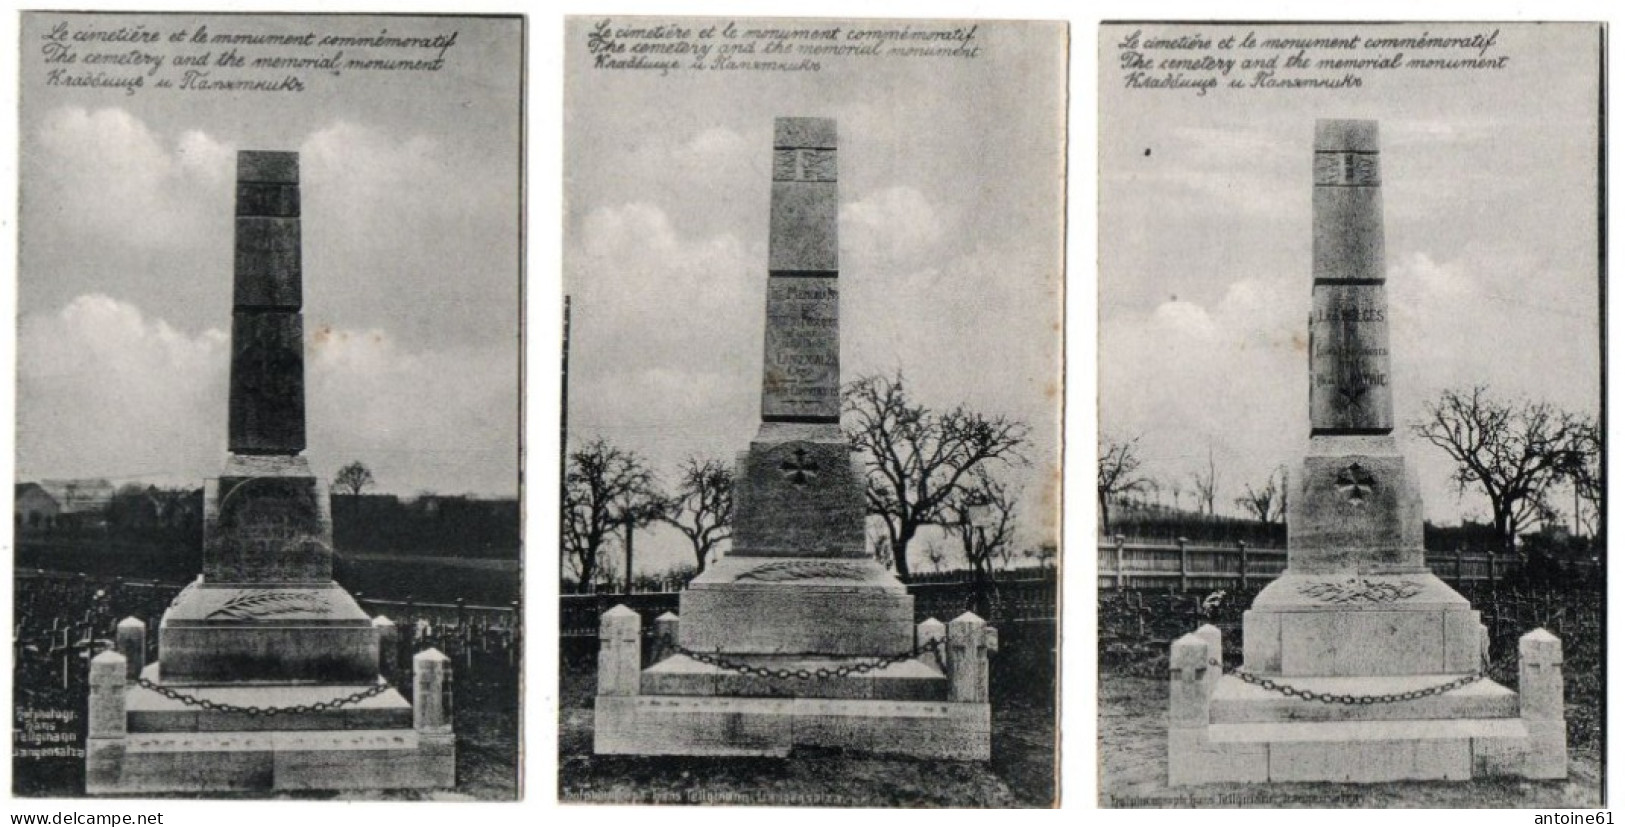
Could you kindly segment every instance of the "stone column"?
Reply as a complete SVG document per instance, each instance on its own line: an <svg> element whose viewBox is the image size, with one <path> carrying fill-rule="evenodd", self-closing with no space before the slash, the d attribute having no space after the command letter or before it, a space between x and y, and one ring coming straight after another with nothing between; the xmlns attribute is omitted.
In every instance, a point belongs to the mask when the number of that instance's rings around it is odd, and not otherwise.
<svg viewBox="0 0 1625 827"><path fill-rule="evenodd" d="M1222 633L1217 627L1210 624L1205 624L1197 629L1194 634L1208 645L1208 667L1204 677L1206 692L1210 698L1212 693L1223 673Z"/></svg>
<svg viewBox="0 0 1625 827"><path fill-rule="evenodd" d="M145 666L146 650L146 624L136 617L129 617L116 624L116 650L125 658L127 666L127 680L136 680Z"/></svg>
<svg viewBox="0 0 1625 827"><path fill-rule="evenodd" d="M372 623L378 635L379 655L379 673L388 679L394 680L399 664L399 631L394 621L383 615L379 615L373 619Z"/></svg>
<svg viewBox="0 0 1625 827"><path fill-rule="evenodd" d="M946 672L946 664L947 626L935 618L929 618L916 626L916 647L924 647L934 640L938 648L934 651L921 651L916 658L919 662Z"/></svg>
<svg viewBox="0 0 1625 827"><path fill-rule="evenodd" d="M986 622L974 614L967 612L947 624L948 662L951 701L963 703L986 703L988 699L988 646Z"/></svg>
<svg viewBox="0 0 1625 827"><path fill-rule="evenodd" d="M1394 440L1378 124L1368 120L1318 120L1315 129L1313 160L1313 265L1312 308L1309 322L1310 444L1303 470L1289 503L1289 569L1297 574L1426 572L1422 548L1422 510L1418 486Z"/></svg>
<svg viewBox="0 0 1625 827"><path fill-rule="evenodd" d="M1209 675L1217 669L1209 664L1219 655L1210 636L1191 632L1173 642L1170 652L1168 778L1171 785L1201 783L1213 775L1224 777L1224 773L1211 766L1214 757L1207 752L1207 728L1210 723L1210 704L1214 682Z"/></svg>
<svg viewBox="0 0 1625 827"><path fill-rule="evenodd" d="M292 152L243 151L238 153L233 324L230 400L229 449L234 454L293 455L305 450L301 245L298 153Z"/></svg>
<svg viewBox="0 0 1625 827"><path fill-rule="evenodd" d="M1530 741L1525 776L1531 778L1565 778L1567 773L1566 730L1564 714L1562 663L1562 646L1560 640L1544 629L1537 629L1524 635L1519 642L1519 691L1520 715L1529 733Z"/></svg>
<svg viewBox="0 0 1625 827"><path fill-rule="evenodd" d="M127 732L127 662L124 656L110 650L97 655L90 664L86 754L86 791L92 794L117 791L122 774Z"/></svg>
<svg viewBox="0 0 1625 827"><path fill-rule="evenodd" d="M640 638L641 618L638 613L623 605L618 605L601 615L600 634L600 648L598 658L598 695L634 696L638 694L641 668Z"/></svg>
<svg viewBox="0 0 1625 827"><path fill-rule="evenodd" d="M657 663L677 653L680 619L678 615L668 611L656 618L655 625L656 647L650 662Z"/></svg>
<svg viewBox="0 0 1625 827"><path fill-rule="evenodd" d="M438 650L431 648L417 654L413 659L414 685L413 702L414 728L420 732L449 732L451 728L451 717L444 701L444 686L449 671L450 659Z"/></svg>

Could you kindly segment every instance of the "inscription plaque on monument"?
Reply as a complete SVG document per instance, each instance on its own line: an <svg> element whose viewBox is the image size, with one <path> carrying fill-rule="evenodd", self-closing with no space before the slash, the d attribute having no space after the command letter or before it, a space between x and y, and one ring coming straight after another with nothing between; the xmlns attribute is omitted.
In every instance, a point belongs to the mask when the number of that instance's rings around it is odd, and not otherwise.
<svg viewBox="0 0 1625 827"><path fill-rule="evenodd" d="M786 417L798 419L813 417L828 421L838 420L840 405L838 300L837 279L833 277L781 277L769 279L762 407L763 419Z"/></svg>
<svg viewBox="0 0 1625 827"><path fill-rule="evenodd" d="M1394 426L1389 381L1389 357L1385 286L1378 284L1343 285L1334 283L1315 286L1310 327L1311 359L1311 419L1313 431L1388 431Z"/></svg>
<svg viewBox="0 0 1625 827"><path fill-rule="evenodd" d="M332 580L330 521L315 481L307 478L251 477L222 477L218 484L218 511L208 523L204 571L205 581L326 583Z"/></svg>

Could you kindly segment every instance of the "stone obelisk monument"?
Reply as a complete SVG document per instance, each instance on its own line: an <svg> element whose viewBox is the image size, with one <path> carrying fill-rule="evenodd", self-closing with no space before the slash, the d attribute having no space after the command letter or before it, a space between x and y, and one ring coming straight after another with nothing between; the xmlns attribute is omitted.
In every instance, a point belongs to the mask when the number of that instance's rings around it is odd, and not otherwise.
<svg viewBox="0 0 1625 827"><path fill-rule="evenodd" d="M158 662L146 664L145 623L133 618L119 624L120 647L93 660L87 789L93 792L337 789L452 786L455 742L441 695L447 659L432 649L415 657L413 703L381 679L381 662L393 662L395 629L386 618L372 619L332 577L332 527L327 486L311 472L306 456L299 166L297 152L242 151L238 154L228 452L222 475L205 483L202 575L178 595L158 625Z"/></svg>
<svg viewBox="0 0 1625 827"><path fill-rule="evenodd" d="M594 747L600 753L783 754L796 744L983 759L988 750L987 660L990 632L975 615L915 626L912 596L865 548L864 474L841 429L839 302L837 131L833 119L777 118L773 143L761 425L737 464L732 550L691 582L680 598L680 617L662 617L658 632L672 655L642 670L635 643L641 618L622 606L604 615ZM914 658L917 637L937 648Z"/></svg>
<svg viewBox="0 0 1625 827"><path fill-rule="evenodd" d="M1173 644L1169 762L1171 782L1444 779L1500 774L1547 778L1564 765L1558 642L1543 630L1525 635L1523 697L1480 675L1490 646L1487 631L1469 602L1428 570L1424 554L1422 504L1416 479L1394 437L1378 125L1372 120L1319 120L1314 131L1312 305L1309 321L1309 434L1307 452L1288 501L1288 569L1259 593L1243 622L1243 669L1238 674L1219 676L1220 631L1210 626Z"/></svg>

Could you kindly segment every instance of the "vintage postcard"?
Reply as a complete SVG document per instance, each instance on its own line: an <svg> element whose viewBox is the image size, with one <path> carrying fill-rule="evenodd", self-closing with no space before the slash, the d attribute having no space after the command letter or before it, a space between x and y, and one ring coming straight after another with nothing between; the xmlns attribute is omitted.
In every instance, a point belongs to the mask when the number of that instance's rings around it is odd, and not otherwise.
<svg viewBox="0 0 1625 827"><path fill-rule="evenodd" d="M524 23L520 17L35 13L21 18L12 794L31 797L124 796L516 799L519 795L521 317Z"/></svg>
<svg viewBox="0 0 1625 827"><path fill-rule="evenodd" d="M1104 23L1098 33L1100 272L1098 503L1101 806L1580 807L1601 804L1603 768L1605 510L1603 477L1602 74L1606 28L1599 23Z"/></svg>
<svg viewBox="0 0 1625 827"><path fill-rule="evenodd" d="M570 18L565 40L564 227L567 399L559 582L562 596L559 795L561 802L870 806L1052 807L1057 804L1059 486L1067 26L1063 23L962 20L604 17Z"/></svg>

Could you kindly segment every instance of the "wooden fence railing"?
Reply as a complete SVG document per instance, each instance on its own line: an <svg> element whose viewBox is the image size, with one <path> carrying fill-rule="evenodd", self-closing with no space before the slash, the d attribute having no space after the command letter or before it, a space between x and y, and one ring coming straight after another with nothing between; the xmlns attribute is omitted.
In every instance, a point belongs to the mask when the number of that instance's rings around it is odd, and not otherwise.
<svg viewBox="0 0 1625 827"><path fill-rule="evenodd" d="M1275 578L1286 568L1287 550L1280 548L1254 548L1243 542L1223 546L1199 545L1184 540L1171 544L1134 543L1119 537L1099 542L1098 583L1101 589L1176 589L1182 591L1197 589L1244 588L1250 584L1263 584ZM1427 552L1425 561L1434 574L1454 586L1483 582L1492 586L1518 562L1490 552L1458 552Z"/></svg>

